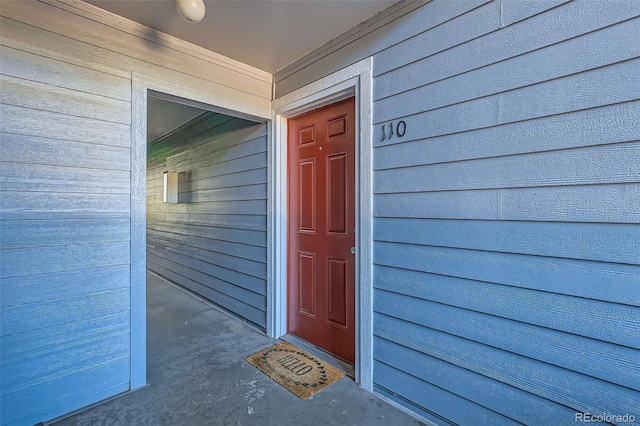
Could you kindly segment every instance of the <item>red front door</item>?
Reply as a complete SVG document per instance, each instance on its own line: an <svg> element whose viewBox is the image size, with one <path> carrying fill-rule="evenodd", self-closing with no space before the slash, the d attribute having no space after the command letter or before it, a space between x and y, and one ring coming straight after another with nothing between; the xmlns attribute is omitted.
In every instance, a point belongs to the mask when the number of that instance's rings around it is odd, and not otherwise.
<svg viewBox="0 0 640 426"><path fill-rule="evenodd" d="M355 256L352 250L355 246L355 100L352 98L288 120L288 195L288 332L351 362L355 361Z"/></svg>

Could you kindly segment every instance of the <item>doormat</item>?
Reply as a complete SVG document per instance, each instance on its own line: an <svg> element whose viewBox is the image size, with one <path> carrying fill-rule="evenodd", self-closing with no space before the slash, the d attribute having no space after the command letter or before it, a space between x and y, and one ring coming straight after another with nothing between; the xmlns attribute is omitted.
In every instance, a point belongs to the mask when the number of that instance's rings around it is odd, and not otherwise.
<svg viewBox="0 0 640 426"><path fill-rule="evenodd" d="M250 356L246 360L281 385L300 398L306 399L343 377L345 373L310 354L287 342L282 342Z"/></svg>

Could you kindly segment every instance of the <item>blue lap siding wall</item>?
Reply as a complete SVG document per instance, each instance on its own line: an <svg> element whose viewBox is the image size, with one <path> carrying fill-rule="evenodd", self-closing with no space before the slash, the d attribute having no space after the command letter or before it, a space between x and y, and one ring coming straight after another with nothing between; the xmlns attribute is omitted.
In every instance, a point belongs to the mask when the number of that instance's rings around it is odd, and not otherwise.
<svg viewBox="0 0 640 426"><path fill-rule="evenodd" d="M266 326L266 233L267 125L252 122L220 114L206 113L167 137L149 144L147 171L147 257L149 269L206 298L263 330ZM165 171L179 172L179 204L162 203L163 175Z"/></svg>
<svg viewBox="0 0 640 426"><path fill-rule="evenodd" d="M132 370L145 368L132 362L132 316L144 319L144 311L132 314L131 269L139 259L132 259L132 218L145 214L132 199L132 184L140 179L132 175L132 73L175 82L226 102L270 113L271 77L259 71L163 35L159 37L129 22L81 2L1 1L0 10L0 425L29 425L47 421L132 388Z"/></svg>
<svg viewBox="0 0 640 426"><path fill-rule="evenodd" d="M130 359L130 314L129 291L130 257L130 82L126 79L92 71L8 47L2 46L0 73L0 246L2 250L0 257L0 415L2 424L34 424L129 389ZM85 77L70 82L51 70ZM83 83L92 78L101 80L105 85L90 86Z"/></svg>
<svg viewBox="0 0 640 426"><path fill-rule="evenodd" d="M619 415L632 414L640 422L640 98L640 3L636 1L436 1L398 8L393 20L376 30L340 38L275 75L277 97L373 53L374 197L374 389L379 393L439 424L575 424L576 413Z"/></svg>

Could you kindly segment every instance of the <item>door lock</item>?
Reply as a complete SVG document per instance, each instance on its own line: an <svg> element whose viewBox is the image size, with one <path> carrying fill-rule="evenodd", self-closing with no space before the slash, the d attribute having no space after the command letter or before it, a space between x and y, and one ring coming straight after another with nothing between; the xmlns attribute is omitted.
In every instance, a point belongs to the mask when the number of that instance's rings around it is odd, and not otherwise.
<svg viewBox="0 0 640 426"><path fill-rule="evenodd" d="M353 246L352 248L351 246L350 252L353 254L355 254L356 250L355 246Z"/></svg>

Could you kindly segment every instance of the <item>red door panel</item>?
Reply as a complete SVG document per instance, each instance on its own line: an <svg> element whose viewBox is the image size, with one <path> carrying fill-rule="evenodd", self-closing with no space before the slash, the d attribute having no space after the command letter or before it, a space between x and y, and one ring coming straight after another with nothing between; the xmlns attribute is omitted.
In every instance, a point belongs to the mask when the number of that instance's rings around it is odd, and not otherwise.
<svg viewBox="0 0 640 426"><path fill-rule="evenodd" d="M333 234L346 235L347 209L347 190L346 185L349 180L347 173L347 164L348 160L346 152L327 157L327 166L326 170L327 176L327 232Z"/></svg>
<svg viewBox="0 0 640 426"><path fill-rule="evenodd" d="M297 336L351 362L355 361L355 255L350 252L355 243L355 100L352 98L289 120L288 125L288 195L288 332Z"/></svg>
<svg viewBox="0 0 640 426"><path fill-rule="evenodd" d="M316 172L315 159L299 160L299 195L300 199L299 204L299 232L315 232L316 224L316 198L315 194L316 182Z"/></svg>
<svg viewBox="0 0 640 426"><path fill-rule="evenodd" d="M310 253L299 251L299 279L298 283L299 295L298 312L315 318L316 306L316 264L315 253Z"/></svg>
<svg viewBox="0 0 640 426"><path fill-rule="evenodd" d="M328 317L328 321L333 324L342 327L347 327L347 302L348 296L347 285L348 281L347 276L347 259L343 259L329 258L328 291L329 306Z"/></svg>

